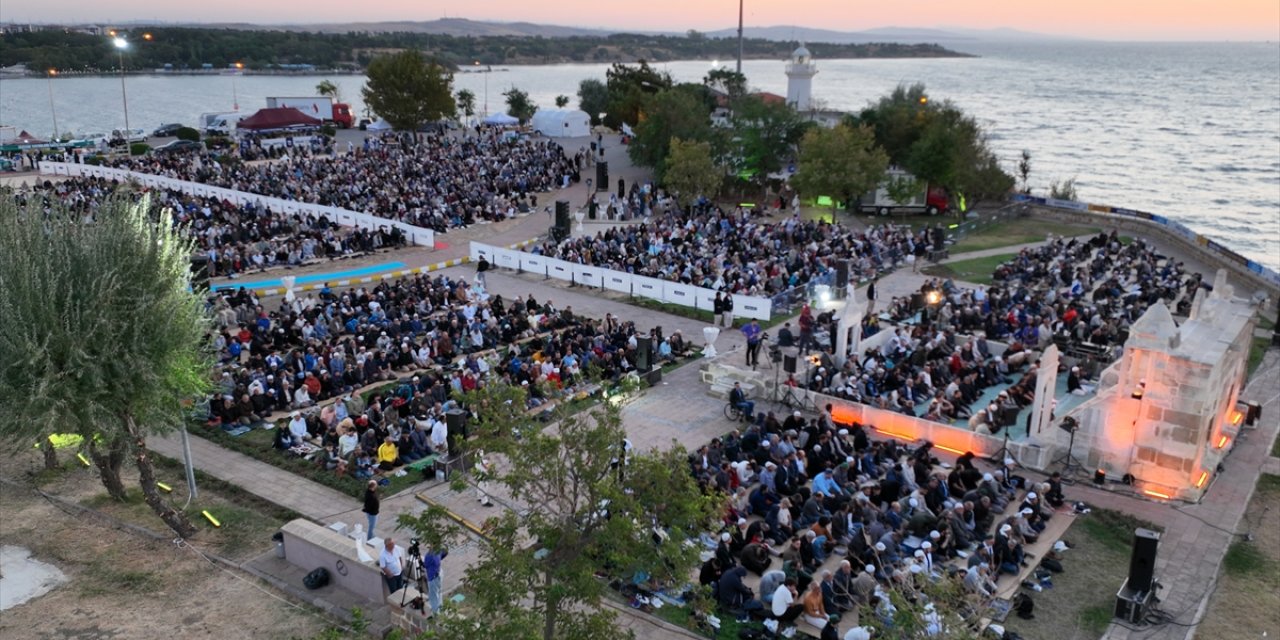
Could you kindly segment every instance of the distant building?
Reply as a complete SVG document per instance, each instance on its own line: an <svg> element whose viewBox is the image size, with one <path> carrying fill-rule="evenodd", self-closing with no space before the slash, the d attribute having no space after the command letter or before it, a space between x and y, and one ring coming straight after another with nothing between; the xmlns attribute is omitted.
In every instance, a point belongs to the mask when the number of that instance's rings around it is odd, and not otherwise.
<svg viewBox="0 0 1280 640"><path fill-rule="evenodd" d="M803 44L794 51L790 60L786 67L786 73L788 80L786 102L799 112L809 111L811 107L812 79L818 72L816 65L813 60L810 52Z"/></svg>

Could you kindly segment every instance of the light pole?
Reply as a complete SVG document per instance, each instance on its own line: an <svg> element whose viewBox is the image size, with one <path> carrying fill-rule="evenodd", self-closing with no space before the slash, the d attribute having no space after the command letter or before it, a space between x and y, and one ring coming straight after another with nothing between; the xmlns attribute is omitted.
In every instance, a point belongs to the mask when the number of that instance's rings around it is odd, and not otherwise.
<svg viewBox="0 0 1280 640"><path fill-rule="evenodd" d="M239 108L238 103L238 94L236 82L237 81L237 77L241 72L244 66L242 62L236 62L234 65L234 71L232 72L233 104L233 110L238 112Z"/></svg>
<svg viewBox="0 0 1280 640"><path fill-rule="evenodd" d="M744 44L744 4L745 0L740 0L739 7L738 40L738 53L737 60L736 71L740 76L742 72L742 67Z"/></svg>
<svg viewBox="0 0 1280 640"><path fill-rule="evenodd" d="M113 38L113 44L116 48L118 53L122 94L122 101L124 113L125 125L125 137L128 138L129 134L129 121L127 99L127 93L125 79L125 72L123 56L124 50L128 48L129 44L125 38L117 36Z"/></svg>
<svg viewBox="0 0 1280 640"><path fill-rule="evenodd" d="M52 81L53 77L57 75L57 70L52 68L48 70L47 78L50 106L53 123L53 137L56 142L59 132L56 117L56 111L54 99L54 95Z"/></svg>
<svg viewBox="0 0 1280 640"><path fill-rule="evenodd" d="M488 113L488 74L492 69L487 68L479 72L484 75L484 103L482 111L482 117L487 117ZM473 63L478 69L481 63L477 60Z"/></svg>

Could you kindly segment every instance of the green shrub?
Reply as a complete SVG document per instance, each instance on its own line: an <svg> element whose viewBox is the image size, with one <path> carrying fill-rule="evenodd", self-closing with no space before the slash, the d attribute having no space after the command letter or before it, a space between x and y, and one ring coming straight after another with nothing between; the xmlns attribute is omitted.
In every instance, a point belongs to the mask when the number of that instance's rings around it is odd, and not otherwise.
<svg viewBox="0 0 1280 640"><path fill-rule="evenodd" d="M137 156L146 154L151 149L150 145L143 143L134 143L130 145L130 155Z"/></svg>
<svg viewBox="0 0 1280 640"><path fill-rule="evenodd" d="M198 142L200 139L200 132L196 129L189 127L180 127L174 134L177 139Z"/></svg>
<svg viewBox="0 0 1280 640"><path fill-rule="evenodd" d="M86 164L96 166L101 166L104 162L104 158L99 155L91 155L85 157L83 161L85 165Z"/></svg>
<svg viewBox="0 0 1280 640"><path fill-rule="evenodd" d="M327 124L320 127L319 131L321 135L332 138L336 136L336 128L331 125Z"/></svg>

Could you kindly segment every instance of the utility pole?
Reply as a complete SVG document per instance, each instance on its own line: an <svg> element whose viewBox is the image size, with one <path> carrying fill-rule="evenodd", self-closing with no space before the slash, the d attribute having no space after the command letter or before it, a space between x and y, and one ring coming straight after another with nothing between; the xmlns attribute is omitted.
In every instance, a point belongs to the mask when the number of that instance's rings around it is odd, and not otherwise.
<svg viewBox="0 0 1280 640"><path fill-rule="evenodd" d="M742 68L744 44L744 31L743 27L744 21L744 0L740 0L739 5L738 42L739 46L738 51L736 70L740 76L742 73Z"/></svg>

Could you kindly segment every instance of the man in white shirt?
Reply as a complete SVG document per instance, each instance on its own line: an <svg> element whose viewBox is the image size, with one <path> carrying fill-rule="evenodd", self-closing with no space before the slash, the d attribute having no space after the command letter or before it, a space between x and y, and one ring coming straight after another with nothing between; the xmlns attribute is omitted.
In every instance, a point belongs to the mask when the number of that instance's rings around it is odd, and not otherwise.
<svg viewBox="0 0 1280 640"><path fill-rule="evenodd" d="M389 593L395 593L403 587L403 559L401 550L396 546L394 541L391 537L387 537L384 542L384 547L379 556L379 566Z"/></svg>
<svg viewBox="0 0 1280 640"><path fill-rule="evenodd" d="M803 605L795 602L795 598L797 594L795 578L787 578L784 583L777 588L772 596L771 603L771 615L781 623L793 622L803 610Z"/></svg>
<svg viewBox="0 0 1280 640"><path fill-rule="evenodd" d="M289 425L289 429L293 446L297 446L305 442L309 435L305 418L302 417L301 412L295 411L292 415Z"/></svg>

